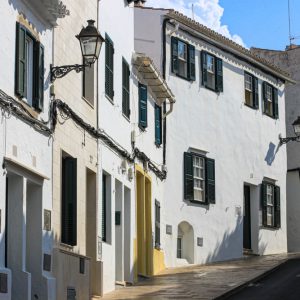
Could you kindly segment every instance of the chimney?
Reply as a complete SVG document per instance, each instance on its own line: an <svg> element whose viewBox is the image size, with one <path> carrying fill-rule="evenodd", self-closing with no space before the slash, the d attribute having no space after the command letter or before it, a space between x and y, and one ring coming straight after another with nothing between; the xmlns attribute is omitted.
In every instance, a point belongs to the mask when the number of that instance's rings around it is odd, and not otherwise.
<svg viewBox="0 0 300 300"><path fill-rule="evenodd" d="M134 2L134 6L137 7L144 7L146 2L146 0L135 0Z"/></svg>
<svg viewBox="0 0 300 300"><path fill-rule="evenodd" d="M292 44L285 47L287 48L284 50L288 51L286 50L292 50L300 47L299 45Z"/></svg>

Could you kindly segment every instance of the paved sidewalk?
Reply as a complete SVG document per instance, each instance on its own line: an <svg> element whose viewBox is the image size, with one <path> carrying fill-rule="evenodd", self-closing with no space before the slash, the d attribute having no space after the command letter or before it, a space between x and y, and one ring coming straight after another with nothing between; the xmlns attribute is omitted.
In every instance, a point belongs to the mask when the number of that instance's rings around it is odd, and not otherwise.
<svg viewBox="0 0 300 300"><path fill-rule="evenodd" d="M130 287L122 288L107 294L101 299L143 299L148 300L153 299L157 300L166 299L214 299L247 282L273 269L290 258L300 257L300 254L282 254L280 255L256 256L251 256L240 260L230 261L205 265L198 265L176 268L171 268L164 271L161 274Z"/></svg>

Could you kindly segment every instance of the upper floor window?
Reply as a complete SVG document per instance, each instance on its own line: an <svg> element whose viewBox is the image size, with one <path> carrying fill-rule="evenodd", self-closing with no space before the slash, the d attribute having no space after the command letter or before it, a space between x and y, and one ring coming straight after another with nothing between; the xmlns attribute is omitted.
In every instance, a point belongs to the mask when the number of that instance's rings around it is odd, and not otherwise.
<svg viewBox="0 0 300 300"><path fill-rule="evenodd" d="M245 72L244 81L245 79L245 103L246 105L256 109L258 109L259 105L258 83L258 79L254 76L251 74Z"/></svg>
<svg viewBox="0 0 300 300"><path fill-rule="evenodd" d="M147 101L148 95L147 90L147 86L140 83L139 84L139 126L141 129L145 129L147 126Z"/></svg>
<svg viewBox="0 0 300 300"><path fill-rule="evenodd" d="M130 116L130 72L129 65L123 57L122 64L122 112L129 120Z"/></svg>
<svg viewBox="0 0 300 300"><path fill-rule="evenodd" d="M156 104L155 105L155 143L157 146L161 145L162 141L162 118L161 107Z"/></svg>
<svg viewBox="0 0 300 300"><path fill-rule="evenodd" d="M272 227L279 228L280 226L280 188L277 186L271 183L267 182L263 182L262 185L262 210L263 226L268 227Z"/></svg>
<svg viewBox="0 0 300 300"><path fill-rule="evenodd" d="M106 33L105 38L105 93L108 98L113 101L114 95L114 46L112 41Z"/></svg>
<svg viewBox="0 0 300 300"><path fill-rule="evenodd" d="M182 77L189 80L195 80L195 47L177 38L173 37L171 37L171 64L172 72L176 74L177 76Z"/></svg>
<svg viewBox="0 0 300 300"><path fill-rule="evenodd" d="M216 57L213 55L205 51L201 51L201 59L202 79L202 83L204 86L217 92L223 92L223 64L221 59Z"/></svg>
<svg viewBox="0 0 300 300"><path fill-rule="evenodd" d="M263 100L264 106L263 104L265 114L276 119L278 119L279 115L278 106L278 90L267 82L263 82Z"/></svg>
<svg viewBox="0 0 300 300"><path fill-rule="evenodd" d="M193 153L185 152L184 155L184 196L186 200L196 201L204 204L215 203L215 161L204 156Z"/></svg>
<svg viewBox="0 0 300 300"><path fill-rule="evenodd" d="M44 93L44 49L41 43L35 39L31 33L24 26L17 22L16 39L16 50L15 73L15 93L30 105L39 111L43 111Z"/></svg>
<svg viewBox="0 0 300 300"><path fill-rule="evenodd" d="M155 201L155 248L160 249L160 217L160 204L156 199Z"/></svg>

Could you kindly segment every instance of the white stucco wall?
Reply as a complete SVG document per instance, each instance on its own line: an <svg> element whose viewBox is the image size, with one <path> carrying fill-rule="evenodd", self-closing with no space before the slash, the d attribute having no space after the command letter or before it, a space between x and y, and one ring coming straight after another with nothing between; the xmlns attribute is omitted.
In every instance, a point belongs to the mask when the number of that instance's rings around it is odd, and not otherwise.
<svg viewBox="0 0 300 300"><path fill-rule="evenodd" d="M49 68L52 61L52 28L45 20L41 19L33 7L20 0L13 0L11 1L1 1L0 5L1 17L1 35L0 64L2 69L5 70L5 76L0 76L0 89L10 96L16 99L15 92L15 56L16 34L16 22L19 21L21 15L23 15L23 21L32 25L32 29L35 34L43 45L45 50L44 57L44 76L45 80L44 99L44 109L36 118L47 121L49 117ZM38 216L33 216L38 220L43 223L43 209L52 210L52 187L51 183L52 169L52 141L48 136L37 131L28 124L12 115L9 118L7 114L4 116L2 115L0 123L1 140L0 145L0 160L2 165L4 157L9 157L28 168L49 178L41 182L42 186L42 201ZM0 183L0 191L2 196L0 201L1 217L0 250L0 268L3 272L5 262L4 258L5 252L5 192L6 172L12 172L8 169L1 172ZM41 245L40 252L36 254L41 258L44 253L51 254L53 236L51 232L42 231L42 223L40 223L40 237ZM47 277L51 278L51 274L42 271L42 265L38 265L32 272L36 272ZM10 286L16 289L15 283L9 280L9 293L5 295L0 296L1 299L10 299ZM14 220L8 220L10 227ZM44 292L48 289L43 285ZM47 294L39 295L43 297ZM26 238L24 234L22 238Z"/></svg>
<svg viewBox="0 0 300 300"><path fill-rule="evenodd" d="M166 79L176 98L176 102L173 113L168 117L167 126L167 161L168 175L165 188L165 223L173 226L173 235L165 235L166 260L168 267L177 265L176 252L177 225L184 220L192 224L195 234L195 245L197 236L203 238L203 247L195 247L195 263L201 263L236 258L242 256L243 246L243 229L242 216L236 215L236 208L241 208L243 214L243 188L244 182L253 185L251 194L252 224L252 239L254 252L260 254L286 252L286 201L285 197L286 175L286 151L285 146L278 148L278 134L285 134L285 118L284 85L278 85L277 81L263 72L208 44L179 32L172 33L196 47L196 81L190 82L177 77L171 73L170 62L170 33L174 28L168 29L166 51ZM207 152L207 157L215 159L216 185L216 205L198 205L183 200L183 153L191 148ZM260 185L265 177L275 180L277 185L281 187L281 228L277 230L264 229L260 225ZM224 92L219 94L204 88L201 84L200 65L200 50L205 50L223 59L223 70ZM137 30L139 39L136 43L136 51L144 51L158 54L154 59L158 62L163 52L152 49L162 40L161 31L154 30L160 34L151 38L156 41L150 44L146 41L142 42L143 32L147 32L162 11L142 9L136 9L135 26ZM279 119L275 120L262 113L262 81L267 81L279 89ZM253 74L259 78L259 93L260 97L259 110L254 110L244 105L244 70Z"/></svg>

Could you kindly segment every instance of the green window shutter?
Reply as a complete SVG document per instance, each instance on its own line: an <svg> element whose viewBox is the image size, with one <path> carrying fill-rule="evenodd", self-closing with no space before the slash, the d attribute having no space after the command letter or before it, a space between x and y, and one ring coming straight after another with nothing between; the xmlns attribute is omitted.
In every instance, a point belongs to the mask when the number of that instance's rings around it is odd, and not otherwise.
<svg viewBox="0 0 300 300"><path fill-rule="evenodd" d="M278 119L279 117L278 101L278 91L277 89L273 87L273 114L274 118Z"/></svg>
<svg viewBox="0 0 300 300"><path fill-rule="evenodd" d="M275 186L274 190L275 200L274 202L275 206L274 226L277 228L280 228L281 226L281 215L280 198L280 187L276 186Z"/></svg>
<svg viewBox="0 0 300 300"><path fill-rule="evenodd" d="M267 112L267 83L265 82L263 82L262 87L263 104L263 111L264 113Z"/></svg>
<svg viewBox="0 0 300 300"><path fill-rule="evenodd" d="M71 157L63 158L62 165L62 220L61 224L62 226L61 235L62 233L61 239L63 243L74 246L77 244L77 160Z"/></svg>
<svg viewBox="0 0 300 300"><path fill-rule="evenodd" d="M146 128L147 126L147 86L143 85L144 84L139 83L139 126L143 127L141 128Z"/></svg>
<svg viewBox="0 0 300 300"><path fill-rule="evenodd" d="M219 92L223 92L223 64L221 59L220 58L216 58L216 76L216 91Z"/></svg>
<svg viewBox="0 0 300 300"><path fill-rule="evenodd" d="M128 63L123 59L122 62L122 111L125 116L129 118L130 118L130 72Z"/></svg>
<svg viewBox="0 0 300 300"><path fill-rule="evenodd" d="M178 39L172 36L171 39L171 68L172 72L177 74L178 72Z"/></svg>
<svg viewBox="0 0 300 300"><path fill-rule="evenodd" d="M189 79L194 81L195 79L196 74L195 73L195 47L191 45L188 45L188 77Z"/></svg>
<svg viewBox="0 0 300 300"><path fill-rule="evenodd" d="M34 42L34 47L33 68L33 107L38 110L41 111L43 110L44 96L44 48L41 44L40 42Z"/></svg>
<svg viewBox="0 0 300 300"><path fill-rule="evenodd" d="M209 203L213 203L213 205L216 201L215 192L215 161L212 159L206 158L206 202Z"/></svg>
<svg viewBox="0 0 300 300"><path fill-rule="evenodd" d="M161 145L162 141L162 125L161 127L162 120L161 111L161 107L156 104L155 105L155 144L157 145Z"/></svg>
<svg viewBox="0 0 300 300"><path fill-rule="evenodd" d="M114 94L114 82L113 78L114 68L114 48L113 43L110 38L106 34L105 43L105 92L108 97L112 100L113 100Z"/></svg>
<svg viewBox="0 0 300 300"><path fill-rule="evenodd" d="M25 48L26 30L23 26L18 23L16 25L16 51L15 72L15 92L18 96L22 97L26 97L26 81L27 83L26 77L27 71L26 52Z"/></svg>
<svg viewBox="0 0 300 300"><path fill-rule="evenodd" d="M106 242L107 237L106 234L106 219L107 201L106 184L106 175L103 175L102 178L102 229L101 227L102 233L102 241Z"/></svg>
<svg viewBox="0 0 300 300"><path fill-rule="evenodd" d="M262 213L262 224L263 226L267 226L267 185L264 181L261 186L261 195Z"/></svg>
<svg viewBox="0 0 300 300"><path fill-rule="evenodd" d="M202 78L202 85L204 85L204 87L207 83L207 53L205 51L201 51L201 62Z"/></svg>
<svg viewBox="0 0 300 300"><path fill-rule="evenodd" d="M184 199L187 200L194 200L194 196L193 169L193 157L191 153L185 152L184 155Z"/></svg>
<svg viewBox="0 0 300 300"><path fill-rule="evenodd" d="M258 81L258 77L257 79L254 75L252 78L253 78L253 107L257 109L259 108L259 96Z"/></svg>

